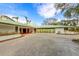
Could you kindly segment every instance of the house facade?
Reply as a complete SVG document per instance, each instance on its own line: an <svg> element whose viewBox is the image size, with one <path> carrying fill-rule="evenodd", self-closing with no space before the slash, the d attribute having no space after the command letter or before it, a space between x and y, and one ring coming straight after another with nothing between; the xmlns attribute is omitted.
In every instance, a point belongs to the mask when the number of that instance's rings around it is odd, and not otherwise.
<svg viewBox="0 0 79 59"><path fill-rule="evenodd" d="M23 34L36 33L65 33L65 29L68 28L79 28L79 26L72 26L58 25L47 25L37 26L30 23L27 24L26 22L25 24L14 21L13 19L7 16L1 15L0 18L0 35L4 35L13 34Z"/></svg>
<svg viewBox="0 0 79 59"><path fill-rule="evenodd" d="M49 25L46 25L42 26L36 27L36 32L38 33L42 33L40 32L45 33L60 33L58 32L63 33L64 31L64 27L60 26Z"/></svg>
<svg viewBox="0 0 79 59"><path fill-rule="evenodd" d="M40 26L36 27L36 32L39 33L62 33L60 34L68 33L68 34L72 32L67 33L69 32L64 29L71 28L79 28L78 26L71 26L59 25L43 25L45 26Z"/></svg>
<svg viewBox="0 0 79 59"><path fill-rule="evenodd" d="M9 17L7 16L1 15L0 18L0 35L4 35L13 34L20 34L18 33L22 34L27 33L32 33L33 29L33 27L32 27L27 24L23 24L15 21Z"/></svg>

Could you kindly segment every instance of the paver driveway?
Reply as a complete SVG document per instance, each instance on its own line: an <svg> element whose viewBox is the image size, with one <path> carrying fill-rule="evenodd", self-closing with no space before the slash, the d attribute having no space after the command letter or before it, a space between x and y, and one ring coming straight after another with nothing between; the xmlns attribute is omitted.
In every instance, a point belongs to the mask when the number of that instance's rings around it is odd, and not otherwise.
<svg viewBox="0 0 79 59"><path fill-rule="evenodd" d="M50 33L38 33L36 34L31 34L27 35L24 37L13 40L8 41L0 43L0 55L2 56L6 55L4 56L66 56L67 55L68 56L77 55L75 56L79 55L79 44L74 42L72 42L72 39L79 36L79 35L61 35Z"/></svg>

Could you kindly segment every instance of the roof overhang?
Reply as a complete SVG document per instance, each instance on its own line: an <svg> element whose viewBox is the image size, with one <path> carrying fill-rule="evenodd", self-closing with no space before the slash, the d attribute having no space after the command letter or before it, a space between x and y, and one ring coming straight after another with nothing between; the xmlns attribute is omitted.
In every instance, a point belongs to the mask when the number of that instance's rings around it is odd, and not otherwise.
<svg viewBox="0 0 79 59"><path fill-rule="evenodd" d="M49 26L39 26L35 28L73 28L77 27L78 29L79 26L61 26L63 25L59 26L61 25L55 26L51 25L53 26L47 25Z"/></svg>

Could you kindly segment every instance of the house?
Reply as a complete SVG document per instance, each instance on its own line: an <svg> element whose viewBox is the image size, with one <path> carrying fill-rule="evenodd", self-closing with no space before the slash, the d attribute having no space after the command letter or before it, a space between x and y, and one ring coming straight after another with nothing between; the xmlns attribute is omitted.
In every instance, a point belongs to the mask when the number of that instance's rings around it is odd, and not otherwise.
<svg viewBox="0 0 79 59"><path fill-rule="evenodd" d="M79 28L79 26L74 26L60 25L46 25L38 26L34 24L29 22L30 23L23 23L25 24L21 23L15 21L11 18L7 16L3 15L1 15L0 18L0 35L4 35L13 34L23 34L36 33L65 33L65 29L68 28Z"/></svg>
<svg viewBox="0 0 79 59"><path fill-rule="evenodd" d="M13 19L7 16L3 15L1 15L0 18L0 35L4 35L13 34L17 34L22 33L20 34L28 33L32 33L32 32L34 28L28 24L25 24L14 21Z"/></svg>
<svg viewBox="0 0 79 59"><path fill-rule="evenodd" d="M45 32L50 33L66 33L65 28L74 28L74 26L70 26L60 25L42 25L44 26L40 26L36 27L36 32L38 33L42 32L43 33L47 33Z"/></svg>

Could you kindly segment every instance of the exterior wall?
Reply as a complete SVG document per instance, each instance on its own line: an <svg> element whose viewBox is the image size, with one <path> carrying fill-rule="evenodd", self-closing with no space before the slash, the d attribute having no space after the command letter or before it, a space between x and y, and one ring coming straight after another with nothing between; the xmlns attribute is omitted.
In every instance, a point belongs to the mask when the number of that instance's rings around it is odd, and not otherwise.
<svg viewBox="0 0 79 59"><path fill-rule="evenodd" d="M64 28L55 28L55 33L64 33Z"/></svg>
<svg viewBox="0 0 79 59"><path fill-rule="evenodd" d="M36 31L36 33L54 33L55 31L55 29L49 28L37 28Z"/></svg>
<svg viewBox="0 0 79 59"><path fill-rule="evenodd" d="M7 34L16 33L15 30L15 26L11 25L4 24L0 24L0 34Z"/></svg>
<svg viewBox="0 0 79 59"><path fill-rule="evenodd" d="M64 33L64 28L44 28L40 29L42 28L37 28L36 31L36 33Z"/></svg>
<svg viewBox="0 0 79 59"><path fill-rule="evenodd" d="M29 33L34 33L34 28L29 28Z"/></svg>
<svg viewBox="0 0 79 59"><path fill-rule="evenodd" d="M16 33L20 33L20 26L18 26L18 32Z"/></svg>

